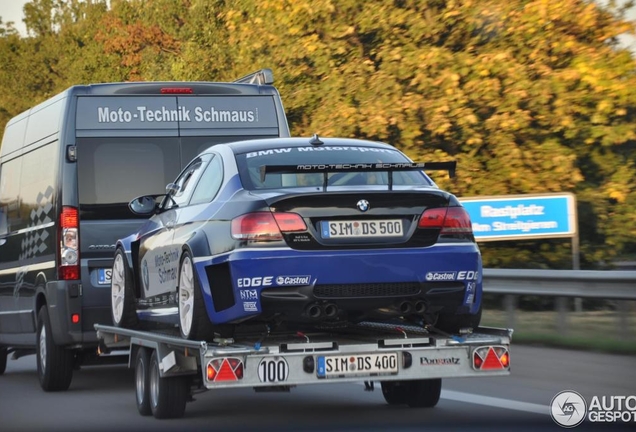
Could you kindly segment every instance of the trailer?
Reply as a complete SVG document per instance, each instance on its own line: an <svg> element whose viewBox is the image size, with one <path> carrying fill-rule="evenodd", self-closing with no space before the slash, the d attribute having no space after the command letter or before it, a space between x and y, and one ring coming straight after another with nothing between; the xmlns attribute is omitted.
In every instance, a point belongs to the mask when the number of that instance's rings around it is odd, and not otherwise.
<svg viewBox="0 0 636 432"><path fill-rule="evenodd" d="M102 354L117 350L129 350L129 367L134 368L137 408L141 415L152 415L156 418L178 418L184 416L186 404L198 392L217 389L250 387L257 391L288 391L298 385L364 382L366 390L373 390L376 382L380 383L383 396L388 404L415 407L434 407L439 400L442 378L503 376L510 374L510 344L513 330L481 327L465 335L450 335L430 327L406 326L382 323L364 322L347 328L308 332L290 331L272 331L267 327L258 331L249 331L229 339L218 338L211 342L185 340L175 331L142 331L95 324Z"/></svg>

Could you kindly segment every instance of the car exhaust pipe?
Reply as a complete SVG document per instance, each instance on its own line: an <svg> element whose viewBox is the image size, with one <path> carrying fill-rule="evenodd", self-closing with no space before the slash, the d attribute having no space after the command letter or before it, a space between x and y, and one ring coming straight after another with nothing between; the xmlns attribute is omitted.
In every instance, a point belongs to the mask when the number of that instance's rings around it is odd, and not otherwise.
<svg viewBox="0 0 636 432"><path fill-rule="evenodd" d="M415 313L420 314L426 312L427 308L427 306L425 302L423 301L417 301L414 307Z"/></svg>
<svg viewBox="0 0 636 432"><path fill-rule="evenodd" d="M325 305L323 309L326 318L333 318L337 316L338 314L338 307L334 304L330 303Z"/></svg>
<svg viewBox="0 0 636 432"><path fill-rule="evenodd" d="M319 305L315 304L311 304L313 305L308 306L306 310L306 313L310 318L315 319L319 318L322 314L322 310Z"/></svg>
<svg viewBox="0 0 636 432"><path fill-rule="evenodd" d="M408 302L409 301L404 301L399 305L399 309L401 313L405 315L413 312L413 307L412 303Z"/></svg>

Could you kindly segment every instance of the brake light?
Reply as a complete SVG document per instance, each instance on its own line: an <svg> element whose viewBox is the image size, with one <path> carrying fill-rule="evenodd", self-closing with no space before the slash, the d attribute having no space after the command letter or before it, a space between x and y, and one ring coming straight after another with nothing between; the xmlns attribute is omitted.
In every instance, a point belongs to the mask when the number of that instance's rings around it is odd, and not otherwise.
<svg viewBox="0 0 636 432"><path fill-rule="evenodd" d="M244 368L242 360L238 358L217 358L208 362L206 370L208 381L233 381L242 380L244 373Z"/></svg>
<svg viewBox="0 0 636 432"><path fill-rule="evenodd" d="M254 212L240 216L232 220L231 231L233 238L241 240L267 241L282 240L282 232L289 232L304 231L307 229L305 224L300 215L293 213Z"/></svg>
<svg viewBox="0 0 636 432"><path fill-rule="evenodd" d="M308 230L307 229L306 225L301 216L295 213L274 213L274 217L279 227L282 232L295 232Z"/></svg>
<svg viewBox="0 0 636 432"><path fill-rule="evenodd" d="M440 234L472 234L472 226L469 215L463 207L455 207L433 208L425 210L422 214L418 223L418 228L441 228Z"/></svg>
<svg viewBox="0 0 636 432"><path fill-rule="evenodd" d="M193 92L192 88L161 88L161 94L192 94Z"/></svg>
<svg viewBox="0 0 636 432"><path fill-rule="evenodd" d="M79 253L79 248L78 229L79 225L78 210L74 207L64 206L60 215L60 220L58 233L59 249L59 266L58 268L59 278L63 280L76 280L80 279Z"/></svg>

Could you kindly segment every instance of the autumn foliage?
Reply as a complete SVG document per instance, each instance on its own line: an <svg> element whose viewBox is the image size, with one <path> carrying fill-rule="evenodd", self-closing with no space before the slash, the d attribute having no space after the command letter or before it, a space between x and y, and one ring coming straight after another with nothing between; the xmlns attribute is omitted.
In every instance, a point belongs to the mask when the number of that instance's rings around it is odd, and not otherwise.
<svg viewBox="0 0 636 432"><path fill-rule="evenodd" d="M634 30L619 8L581 0L469 0L459 1L445 0L110 0L34 0L24 7L29 34L22 38L9 24L0 24L0 126L19 112L72 85L93 82L155 80L231 80L265 66L273 69L294 134L355 137L389 142L419 161L457 159L459 166L457 181L437 177L438 183L461 196L572 192L577 195L583 268L593 268L636 253L636 63L629 51L618 46L617 35ZM569 243L558 240L517 243L492 243L482 247L486 266L567 268L570 264Z"/></svg>

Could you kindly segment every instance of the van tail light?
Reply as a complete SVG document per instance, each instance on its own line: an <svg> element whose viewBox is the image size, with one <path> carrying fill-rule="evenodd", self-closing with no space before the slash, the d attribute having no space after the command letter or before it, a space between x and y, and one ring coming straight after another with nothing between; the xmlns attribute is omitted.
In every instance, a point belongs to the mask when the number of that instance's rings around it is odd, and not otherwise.
<svg viewBox="0 0 636 432"><path fill-rule="evenodd" d="M80 279L79 253L79 245L78 230L79 226L78 211L75 207L64 206L61 213L58 232L59 250L59 268L58 266L59 278L62 280L76 280Z"/></svg>
<svg viewBox="0 0 636 432"><path fill-rule="evenodd" d="M254 212L240 216L232 220L231 229L232 237L239 240L266 241L283 240L282 233L303 231L307 230L306 225L301 216L295 213Z"/></svg>
<svg viewBox="0 0 636 432"><path fill-rule="evenodd" d="M468 212L462 207L456 206L454 207L443 207L426 209L422 214L418 223L418 228L441 228L440 235L452 235L464 236L473 234L471 221Z"/></svg>

